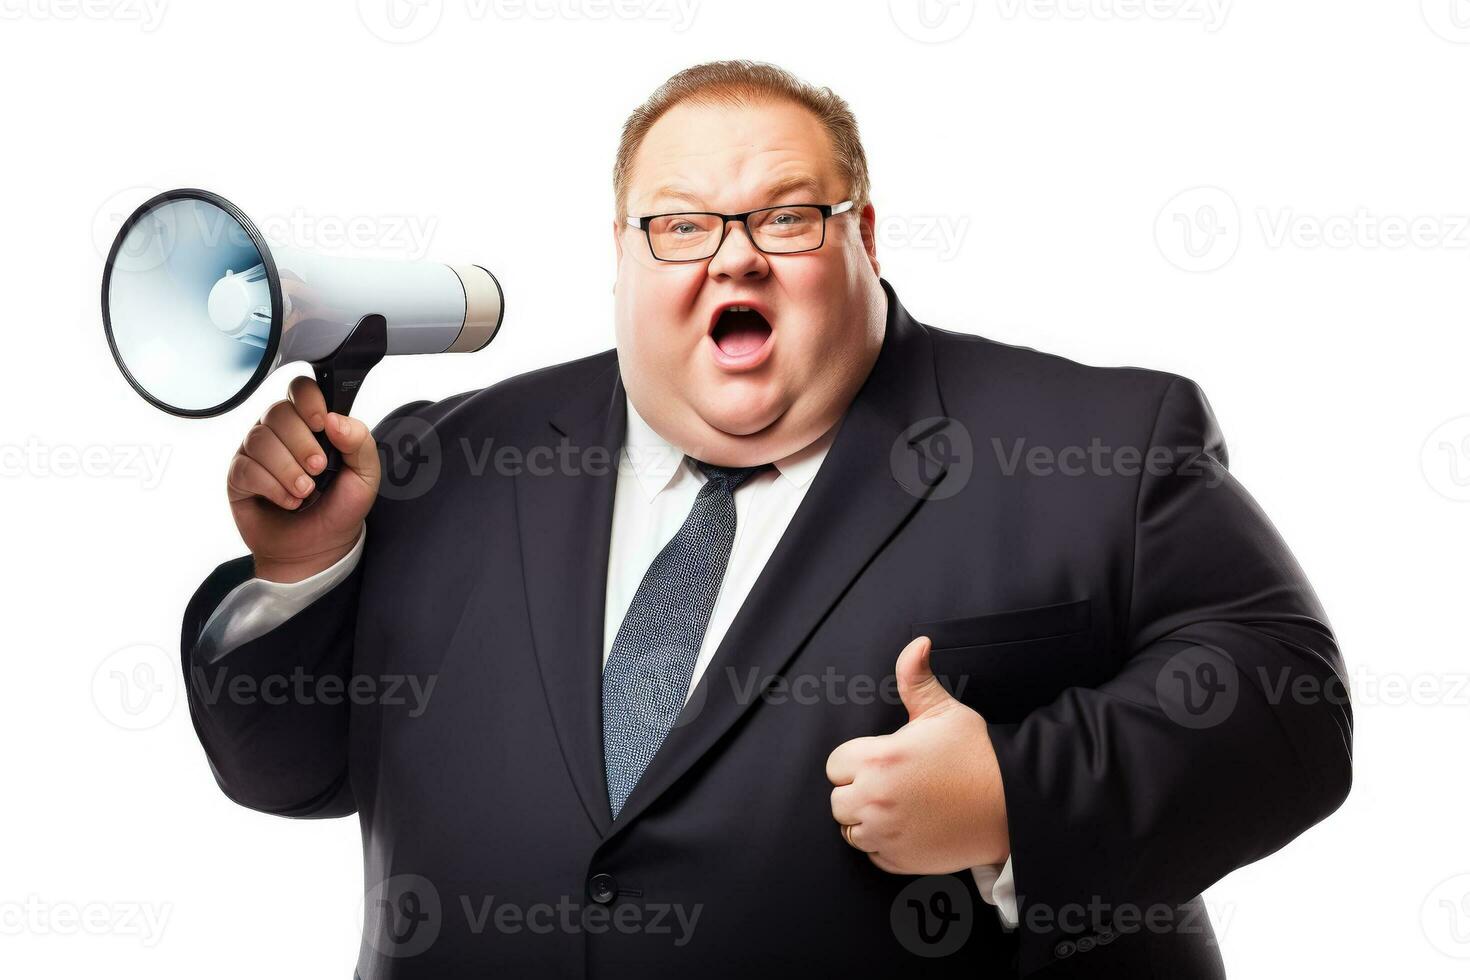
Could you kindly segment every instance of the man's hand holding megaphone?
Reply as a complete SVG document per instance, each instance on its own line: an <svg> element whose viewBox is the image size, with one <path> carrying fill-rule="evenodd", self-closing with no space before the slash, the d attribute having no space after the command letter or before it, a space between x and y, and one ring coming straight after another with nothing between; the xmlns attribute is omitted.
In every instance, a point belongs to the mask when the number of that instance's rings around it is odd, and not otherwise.
<svg viewBox="0 0 1470 980"><path fill-rule="evenodd" d="M256 576L267 581L298 582L330 567L352 550L379 489L381 477L380 462L370 428L357 418L328 412L322 390L311 377L296 377L289 386L289 398L273 404L245 436L230 463L227 482L231 510L239 532L254 558ZM314 505L303 508L327 462L315 433L323 432L343 457L343 468Z"/></svg>
<svg viewBox="0 0 1470 980"><path fill-rule="evenodd" d="M153 406L185 418L211 417L229 411L247 399L274 370L295 362L311 363L317 377L295 379L288 400L275 403L247 434L228 469L228 490L235 522L254 558L257 577L280 582L297 582L331 566L352 550L378 491L381 465L368 426L347 415L366 373L386 355L478 352L491 342L503 320L504 298L497 279L483 266L330 257L266 241L254 223L232 203L207 190L180 188L157 195L140 205L119 228L104 267L101 298L104 331L112 353L127 382Z"/></svg>

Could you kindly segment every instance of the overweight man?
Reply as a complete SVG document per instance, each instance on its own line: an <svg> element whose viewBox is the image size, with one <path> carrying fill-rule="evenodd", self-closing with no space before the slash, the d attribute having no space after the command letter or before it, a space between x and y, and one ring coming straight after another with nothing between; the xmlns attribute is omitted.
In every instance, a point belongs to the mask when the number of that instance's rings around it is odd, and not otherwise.
<svg viewBox="0 0 1470 980"><path fill-rule="evenodd" d="M1183 377L1138 368L1099 368L918 323L879 273L868 172L853 113L840 98L767 64L721 61L676 74L627 119L615 164L616 348L453 397L404 405L375 428L326 411L318 388L304 377L249 431L228 469L229 502L250 555L222 564L197 591L184 617L183 657L194 724L221 788L239 805L287 817L358 816L364 841L366 919L358 978L924 977L1223 977L1222 957L1199 893L1231 871L1272 853L1340 806L1351 785L1351 718L1341 658L1319 601L1264 513L1228 472L1225 444L1201 389ZM315 505L302 508L324 463L314 433L324 430L348 466Z"/></svg>

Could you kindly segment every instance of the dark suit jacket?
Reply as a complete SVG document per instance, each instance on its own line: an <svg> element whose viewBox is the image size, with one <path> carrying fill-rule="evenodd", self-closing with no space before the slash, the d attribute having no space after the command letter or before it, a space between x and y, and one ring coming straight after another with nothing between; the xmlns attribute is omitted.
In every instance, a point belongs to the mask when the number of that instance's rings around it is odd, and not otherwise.
<svg viewBox="0 0 1470 980"><path fill-rule="evenodd" d="M1182 377L1133 368L1102 369L916 323L884 282L890 304L884 344L807 495L671 733L617 820L610 819L601 749L600 690L604 584L625 399L615 350L519 376L483 390L403 407L377 429L390 473L370 516L364 555L351 577L282 626L209 664L193 649L204 620L228 591L252 573L248 557L221 565L194 596L184 617L183 654L194 723L220 786L242 806L290 817L360 816L370 912L356 970L363 979L436 977L716 978L778 975L985 978L1022 975L1220 977L1224 968L1199 893L1232 870L1270 854L1341 805L1351 782L1351 721L1338 650L1317 598L1264 514L1227 471L1224 442L1201 390ZM1022 925L1006 933L966 872L930 878L887 875L843 842L830 814L825 758L842 741L897 730L907 717L890 684L898 650L920 632L933 637L935 671L987 720L1002 772ZM289 697L265 697L273 678L298 678Z"/></svg>

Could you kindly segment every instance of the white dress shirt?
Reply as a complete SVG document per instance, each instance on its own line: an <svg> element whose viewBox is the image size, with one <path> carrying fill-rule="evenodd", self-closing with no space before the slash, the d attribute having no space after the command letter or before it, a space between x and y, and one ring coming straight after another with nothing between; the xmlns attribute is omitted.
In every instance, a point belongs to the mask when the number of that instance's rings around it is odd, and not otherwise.
<svg viewBox="0 0 1470 980"><path fill-rule="evenodd" d="M628 400L625 442L618 467L606 584L603 653L604 665L623 619L649 565L686 520L705 478L694 464L649 426ZM836 432L836 425L810 445L774 462L774 468L749 479L735 491L736 530L730 558L692 675L690 693L698 683L728 629L786 529L827 454ZM250 579L228 594L206 623L200 638L199 656L209 662L270 631L332 588L354 569L362 552L365 530L350 553L333 566L299 583L286 584ZM1010 859L1003 865L972 868L981 898L996 906L1004 925L1011 929L1018 921Z"/></svg>

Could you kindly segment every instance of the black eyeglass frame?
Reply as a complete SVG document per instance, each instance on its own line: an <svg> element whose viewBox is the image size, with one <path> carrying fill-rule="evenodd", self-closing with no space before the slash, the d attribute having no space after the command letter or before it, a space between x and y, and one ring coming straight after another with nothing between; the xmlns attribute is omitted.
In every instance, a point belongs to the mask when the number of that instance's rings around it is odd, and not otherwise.
<svg viewBox="0 0 1470 980"><path fill-rule="evenodd" d="M669 212L643 216L625 215L627 226L643 231L651 255L658 261L676 263L706 261L716 255L726 239L730 222L740 222L745 229L747 237L755 248L764 254L781 255L802 254L822 248L825 243L826 223L831 217L849 212L853 206L853 200L846 200L833 204L796 203L768 206L736 214L701 211ZM797 207L817 209L822 216L822 229L821 240L813 247L786 251L771 251L760 246L750 228L748 220L753 214ZM659 256L654 248L651 238L650 225L654 219L696 215L722 219L721 238L709 255L686 259L670 259Z"/></svg>

